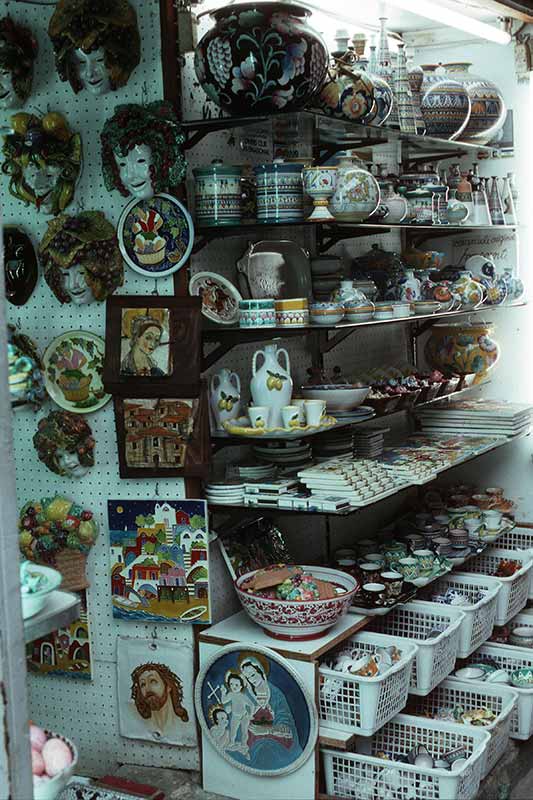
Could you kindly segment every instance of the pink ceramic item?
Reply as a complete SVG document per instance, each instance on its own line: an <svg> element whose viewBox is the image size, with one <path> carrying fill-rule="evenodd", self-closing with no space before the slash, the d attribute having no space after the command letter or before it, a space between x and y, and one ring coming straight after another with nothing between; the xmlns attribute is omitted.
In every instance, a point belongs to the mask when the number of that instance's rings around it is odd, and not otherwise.
<svg viewBox="0 0 533 800"><path fill-rule="evenodd" d="M45 771L45 765L44 760L40 752L32 747L31 753L32 767L32 775L42 776Z"/></svg>
<svg viewBox="0 0 533 800"><path fill-rule="evenodd" d="M42 751L42 756L47 773L51 778L55 777L68 767L72 763L73 759L72 752L66 743L62 740L58 738L50 738L44 745Z"/></svg>
<svg viewBox="0 0 533 800"><path fill-rule="evenodd" d="M346 573L328 568L309 566L301 566L303 572L312 574L316 578L333 583L343 591L334 598L323 600L293 601L266 598L254 593L243 591L240 587L252 579L255 571L241 576L235 581L235 587L243 608L253 621L262 627L267 633L275 638L287 640L306 640L319 638L348 611L354 595L359 587L357 580Z"/></svg>

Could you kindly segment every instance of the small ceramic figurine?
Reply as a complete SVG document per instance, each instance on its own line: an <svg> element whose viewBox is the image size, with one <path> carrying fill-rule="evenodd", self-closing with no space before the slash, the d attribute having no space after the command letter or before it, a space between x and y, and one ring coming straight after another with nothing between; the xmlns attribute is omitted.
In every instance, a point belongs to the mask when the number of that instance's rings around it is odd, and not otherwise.
<svg viewBox="0 0 533 800"><path fill-rule="evenodd" d="M6 226L3 231L4 241L4 267L6 290L6 298L12 305L23 306L29 300L35 288L38 278L38 266L37 257L32 243L29 237L22 228L11 226Z"/></svg>
<svg viewBox="0 0 533 800"><path fill-rule="evenodd" d="M94 455L95 441L93 437L91 428L82 416L61 410L51 412L38 422L38 429L33 438L33 444L40 460L53 472L59 475L76 478L84 477L94 464Z"/></svg>
<svg viewBox="0 0 533 800"><path fill-rule="evenodd" d="M37 42L29 28L14 22L11 17L7 16L0 19L0 110L4 110L23 106L30 94L33 80L34 62L37 56L38 49Z"/></svg>
<svg viewBox="0 0 533 800"><path fill-rule="evenodd" d="M26 405L32 405L36 410L40 407L46 396L42 373L42 363L35 344L30 338L20 332L14 326L8 325L8 350L9 388L12 408L16 409Z"/></svg>
<svg viewBox="0 0 533 800"><path fill-rule="evenodd" d="M179 185L186 175L187 165L182 153L182 146L185 140L176 115L171 105L164 102L156 102L143 106L134 104L118 106L113 116L106 122L101 136L102 146L102 163L105 185L109 191L116 189L125 197L132 195L135 199L149 199L158 193L167 191L172 187Z"/></svg>
<svg viewBox="0 0 533 800"><path fill-rule="evenodd" d="M41 117L20 112L11 117L10 122L13 133L5 136L2 150L5 159L1 170L10 177L9 192L27 205L34 204L38 211L42 210L46 213L55 215L63 211L73 199L76 183L81 169L82 147L80 135L71 131L64 116L56 112L50 112Z"/></svg>
<svg viewBox="0 0 533 800"><path fill-rule="evenodd" d="M84 89L96 96L105 94L126 85L131 74L140 61L140 40L135 9L125 0L59 0L50 21L48 31L53 46L57 71L62 81L69 81L75 94Z"/></svg>
<svg viewBox="0 0 533 800"><path fill-rule="evenodd" d="M115 228L100 211L87 211L74 216L64 214L50 221L39 248L45 279L60 302L84 305L94 300L103 301L123 284L123 276L124 268L116 237Z"/></svg>

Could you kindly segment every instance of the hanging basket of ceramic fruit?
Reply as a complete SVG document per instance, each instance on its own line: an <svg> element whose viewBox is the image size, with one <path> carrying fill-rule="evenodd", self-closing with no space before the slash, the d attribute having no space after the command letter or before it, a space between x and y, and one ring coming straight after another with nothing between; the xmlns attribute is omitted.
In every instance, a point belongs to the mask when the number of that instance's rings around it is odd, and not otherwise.
<svg viewBox="0 0 533 800"><path fill-rule="evenodd" d="M30 735L33 781L33 794L34 800L54 800L71 778L78 760L78 755L75 745L65 737L59 734L53 733L34 724L30 724Z"/></svg>
<svg viewBox="0 0 533 800"><path fill-rule="evenodd" d="M98 527L93 518L93 513L67 498L60 495L26 503L21 511L19 521L19 546L22 553L26 558L36 563L49 565L57 569L63 577L62 588L72 591L78 591L88 586L86 575L86 562L87 556L98 535Z"/></svg>

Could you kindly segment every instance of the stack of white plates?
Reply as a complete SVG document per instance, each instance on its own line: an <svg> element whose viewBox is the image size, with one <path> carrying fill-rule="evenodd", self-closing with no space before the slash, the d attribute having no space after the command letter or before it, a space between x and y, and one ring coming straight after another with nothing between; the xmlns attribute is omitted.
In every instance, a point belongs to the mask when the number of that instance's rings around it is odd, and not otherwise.
<svg viewBox="0 0 533 800"><path fill-rule="evenodd" d="M320 460L345 455L349 455L353 454L354 444L354 436L352 427L346 427L322 434L313 438L312 443L313 456Z"/></svg>
<svg viewBox="0 0 533 800"><path fill-rule="evenodd" d="M236 465L236 469L240 478L246 481L249 480L265 480L275 477L276 469L274 465L270 463L263 463L259 462L245 462Z"/></svg>
<svg viewBox="0 0 533 800"><path fill-rule="evenodd" d="M300 469L312 460L312 454L311 445L308 441L296 440L285 441L281 440L254 446L253 451L258 460L274 464L282 475L289 474L293 471Z"/></svg>
<svg viewBox="0 0 533 800"><path fill-rule="evenodd" d="M207 484L205 488L205 496L209 504L220 505L238 505L244 502L244 483L239 480L228 480L222 481L213 481Z"/></svg>
<svg viewBox="0 0 533 800"><path fill-rule="evenodd" d="M371 419L375 416L374 410L370 407L362 405L355 409L350 411L337 411L332 415L340 422L350 422L357 423L364 422Z"/></svg>

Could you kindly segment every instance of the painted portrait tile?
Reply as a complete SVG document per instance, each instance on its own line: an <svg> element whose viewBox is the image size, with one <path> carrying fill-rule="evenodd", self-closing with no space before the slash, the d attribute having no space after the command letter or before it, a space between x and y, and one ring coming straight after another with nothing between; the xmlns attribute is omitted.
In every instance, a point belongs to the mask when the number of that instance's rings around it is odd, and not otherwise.
<svg viewBox="0 0 533 800"><path fill-rule="evenodd" d="M172 370L169 329L169 309L163 308L123 308L121 314L121 345L120 372L122 376L152 377L156 378L170 375Z"/></svg>

